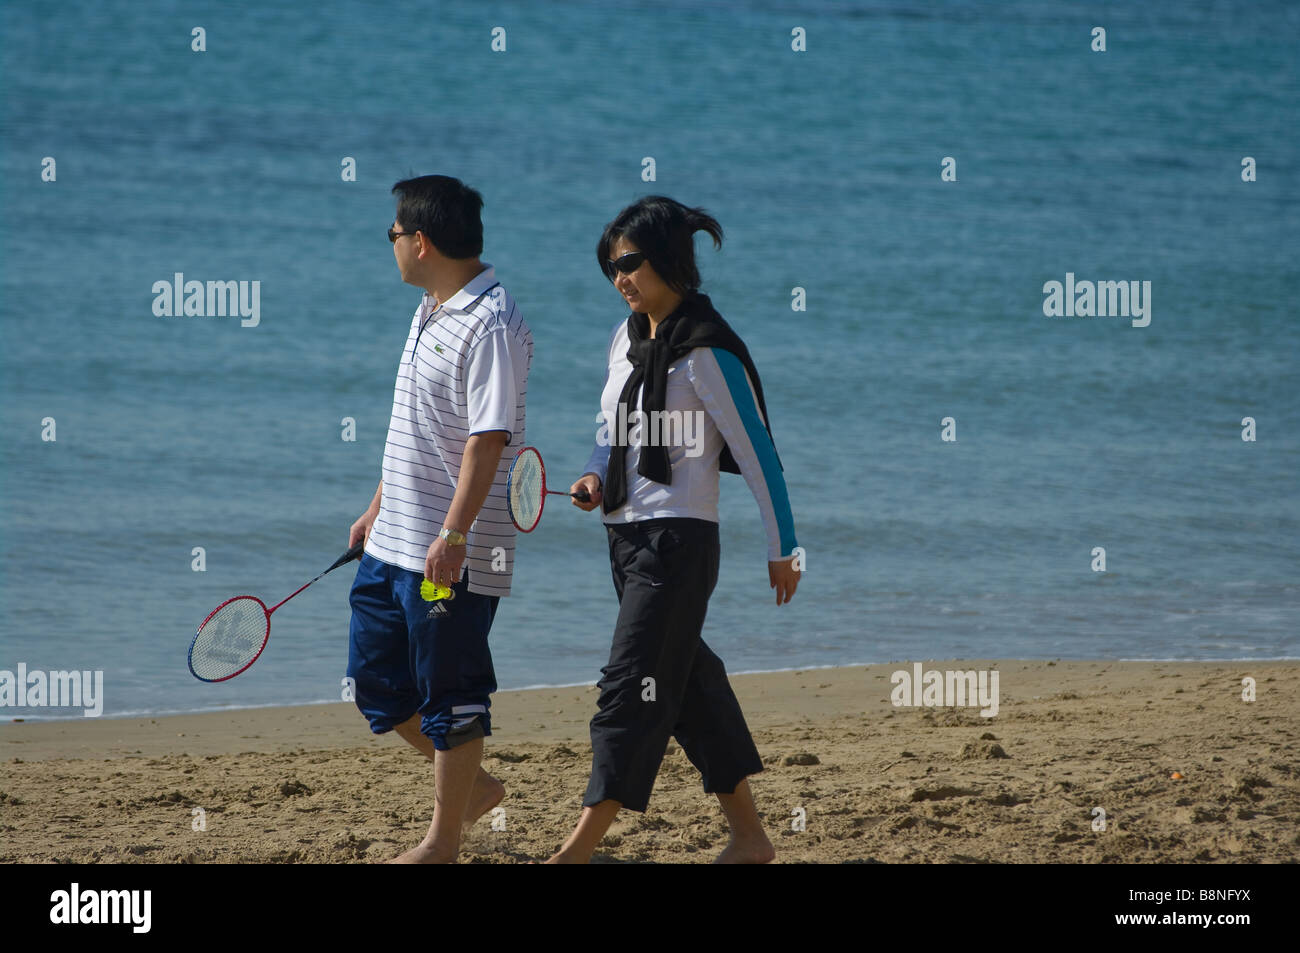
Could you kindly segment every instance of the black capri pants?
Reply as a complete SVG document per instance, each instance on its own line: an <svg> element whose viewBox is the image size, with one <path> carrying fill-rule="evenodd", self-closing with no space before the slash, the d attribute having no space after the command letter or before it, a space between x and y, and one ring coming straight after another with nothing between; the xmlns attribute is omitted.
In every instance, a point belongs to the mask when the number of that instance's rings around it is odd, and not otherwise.
<svg viewBox="0 0 1300 953"><path fill-rule="evenodd" d="M582 805L592 806L611 798L632 811L645 812L670 736L675 738L702 776L704 792L730 794L743 779L762 770L762 764L722 663L700 638L709 598L717 582L720 552L718 523L690 518L662 518L607 525L612 573L620 607L608 663L602 670L598 710L590 725L594 767Z"/></svg>

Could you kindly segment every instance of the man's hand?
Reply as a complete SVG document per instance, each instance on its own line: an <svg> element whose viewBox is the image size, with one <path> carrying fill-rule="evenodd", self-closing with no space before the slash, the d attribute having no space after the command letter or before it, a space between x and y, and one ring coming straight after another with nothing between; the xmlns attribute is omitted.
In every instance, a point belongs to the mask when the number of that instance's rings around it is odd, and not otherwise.
<svg viewBox="0 0 1300 953"><path fill-rule="evenodd" d="M590 511L600 506L603 499L600 479L594 474L589 473L584 475L570 487L570 493L575 493L585 489L590 497L589 502L583 502L576 498L571 498L573 504L584 511Z"/></svg>
<svg viewBox="0 0 1300 953"><path fill-rule="evenodd" d="M359 542L368 543L368 539L380 509L382 497L382 481L370 505L360 518L351 525L348 545L349 549Z"/></svg>
<svg viewBox="0 0 1300 953"><path fill-rule="evenodd" d="M470 435L465 445L455 491L442 527L468 535L491 489L509 434L503 431L489 431ZM459 582L467 552L466 544L452 546L439 537L430 546L426 554L425 577L435 584L449 587Z"/></svg>
<svg viewBox="0 0 1300 953"><path fill-rule="evenodd" d="M438 538L431 545L426 555L425 566L425 577L437 585L450 587L460 581L462 568L467 552L467 545L451 546L443 538Z"/></svg>
<svg viewBox="0 0 1300 953"><path fill-rule="evenodd" d="M776 601L778 605L789 602L793 596L797 587L801 573L793 568L794 559L768 561L770 586L776 590Z"/></svg>

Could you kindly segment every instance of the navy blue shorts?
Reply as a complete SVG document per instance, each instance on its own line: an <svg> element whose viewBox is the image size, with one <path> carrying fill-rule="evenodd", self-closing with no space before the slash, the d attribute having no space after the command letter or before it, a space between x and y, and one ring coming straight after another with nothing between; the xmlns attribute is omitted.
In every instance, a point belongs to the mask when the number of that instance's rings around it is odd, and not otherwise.
<svg viewBox="0 0 1300 953"><path fill-rule="evenodd" d="M367 718L374 733L386 733L418 713L422 716L421 729L439 751L490 734L490 695L497 687L487 639L500 597L469 592L467 574L453 587L455 598L426 603L418 593L423 574L389 565L363 554L350 595L352 611L347 675L353 679L356 705Z"/></svg>

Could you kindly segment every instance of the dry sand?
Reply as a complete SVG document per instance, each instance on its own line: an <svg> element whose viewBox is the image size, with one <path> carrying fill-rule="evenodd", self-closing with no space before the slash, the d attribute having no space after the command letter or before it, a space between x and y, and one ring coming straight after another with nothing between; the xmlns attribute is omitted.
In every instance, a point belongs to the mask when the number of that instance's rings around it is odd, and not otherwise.
<svg viewBox="0 0 1300 953"><path fill-rule="evenodd" d="M732 677L767 769L750 782L779 862L1293 863L1300 855L1299 666L1293 663L1010 662L925 662L927 669L999 670L1000 711L985 719L973 708L893 707L890 675L910 663ZM337 704L144 719L89 719L0 725L0 862L376 862L414 845L426 832L432 808L432 764L394 735L372 736L352 704ZM502 693L493 698L494 735L488 739L484 765L508 786L501 831L485 816L466 835L463 862L510 863L546 858L576 822L590 766L587 724L596 704L594 687ZM707 862L722 849L727 832L715 799L701 791L698 774L671 742L647 813L622 812L595 858L599 862ZM1256 679L1256 701L1242 700L1242 678ZM1105 830L1095 830L1097 806L1105 810ZM807 829L793 830L799 808Z"/></svg>

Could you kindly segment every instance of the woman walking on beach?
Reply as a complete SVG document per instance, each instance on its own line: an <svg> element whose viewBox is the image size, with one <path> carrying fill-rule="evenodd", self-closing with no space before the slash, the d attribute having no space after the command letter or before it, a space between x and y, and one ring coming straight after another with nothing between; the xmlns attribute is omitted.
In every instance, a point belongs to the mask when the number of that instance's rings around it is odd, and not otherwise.
<svg viewBox="0 0 1300 953"><path fill-rule="evenodd" d="M644 812L671 735L703 776L704 791L715 793L731 827L731 839L717 863L766 863L776 856L758 816L746 778L763 767L721 661L700 638L709 598L717 580L720 551L717 508L720 470L742 474L757 501L767 533L769 581L779 605L791 601L800 577L793 564L796 541L787 490L771 436L761 384L745 345L700 292L692 235L702 230L720 247L723 229L713 217L663 196L650 196L624 209L605 229L597 248L598 263L633 311L611 335L598 441L584 473L570 491L587 490L591 502L573 502L586 511L602 506L609 542L612 574L620 606L608 663L602 670L598 711L590 723L594 765L577 827L550 863L587 863L621 808Z"/></svg>

